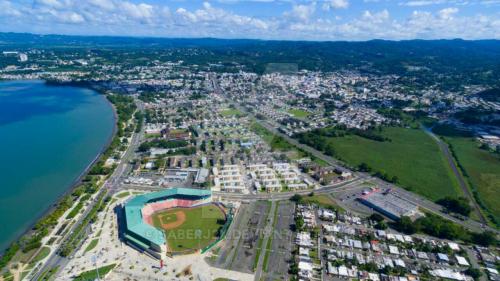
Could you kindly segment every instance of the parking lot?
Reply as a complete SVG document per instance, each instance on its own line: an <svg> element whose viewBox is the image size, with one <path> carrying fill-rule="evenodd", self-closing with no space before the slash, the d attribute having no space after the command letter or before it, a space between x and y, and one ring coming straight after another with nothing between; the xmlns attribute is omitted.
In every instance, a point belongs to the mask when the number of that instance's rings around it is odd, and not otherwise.
<svg viewBox="0 0 500 281"><path fill-rule="evenodd" d="M242 204L233 224L229 232L214 264L215 266L242 272L253 273L255 258L257 251L259 238L263 237L264 232L270 207L270 202L264 201L259 201L246 204Z"/></svg>
<svg viewBox="0 0 500 281"><path fill-rule="evenodd" d="M293 232L290 230L294 222L294 212L295 204L290 201L280 201L278 207L275 226L274 225L273 237L268 260L267 266L263 272L264 280L288 280L288 272L290 259L292 258L292 252Z"/></svg>

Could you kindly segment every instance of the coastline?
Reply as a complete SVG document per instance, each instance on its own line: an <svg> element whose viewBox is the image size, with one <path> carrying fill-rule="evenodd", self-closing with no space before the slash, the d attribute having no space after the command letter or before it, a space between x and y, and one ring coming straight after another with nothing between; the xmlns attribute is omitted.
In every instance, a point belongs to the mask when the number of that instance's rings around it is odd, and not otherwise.
<svg viewBox="0 0 500 281"><path fill-rule="evenodd" d="M57 206L61 201L64 198L72 192L78 185L82 183L82 179L86 176L94 165L95 165L108 149L116 136L118 127L118 117L116 109L114 105L101 90L96 89L89 83L60 83L60 84L45 80L39 79L32 80L24 80L27 81L39 81L51 86L66 86L83 88L94 91L102 97L111 108L113 113L113 129L106 142L94 158L85 168L65 189L65 191L55 198L49 207L37 214L31 223L27 224L24 230L22 230L8 243L4 249L0 249L0 257L13 245L18 242L19 242L22 237L32 232L35 225L41 220L53 212L54 212ZM14 80L1 80L0 82L7 81L16 81Z"/></svg>

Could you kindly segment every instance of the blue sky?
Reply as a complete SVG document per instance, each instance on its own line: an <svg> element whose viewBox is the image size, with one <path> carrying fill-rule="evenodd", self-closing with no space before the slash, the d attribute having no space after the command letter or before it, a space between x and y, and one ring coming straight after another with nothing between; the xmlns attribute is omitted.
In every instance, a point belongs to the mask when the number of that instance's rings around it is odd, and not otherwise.
<svg viewBox="0 0 500 281"><path fill-rule="evenodd" d="M263 39L308 40L348 40L353 41L375 39L391 39L395 40L456 38L473 39L500 39L500 0L301 0L216 0L208 1L186 0L0 0L0 32L28 32L45 34L108 35L176 37L258 38Z"/></svg>

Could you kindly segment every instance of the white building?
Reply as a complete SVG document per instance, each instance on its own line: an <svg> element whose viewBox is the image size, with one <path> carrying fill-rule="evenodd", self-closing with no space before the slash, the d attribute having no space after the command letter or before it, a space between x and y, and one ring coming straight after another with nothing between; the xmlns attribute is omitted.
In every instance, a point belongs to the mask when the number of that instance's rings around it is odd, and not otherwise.
<svg viewBox="0 0 500 281"><path fill-rule="evenodd" d="M243 178L241 172L241 167L238 165L225 165L221 167L220 172L215 166L213 169L213 173L215 177L214 180L214 186L213 190L217 190L229 192L235 192L244 193L248 192L248 191L244 183Z"/></svg>

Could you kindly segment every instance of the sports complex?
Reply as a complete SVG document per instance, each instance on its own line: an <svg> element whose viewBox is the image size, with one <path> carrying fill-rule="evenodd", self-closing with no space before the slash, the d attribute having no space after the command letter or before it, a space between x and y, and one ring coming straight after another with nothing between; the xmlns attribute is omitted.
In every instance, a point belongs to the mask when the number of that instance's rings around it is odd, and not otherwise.
<svg viewBox="0 0 500 281"><path fill-rule="evenodd" d="M183 188L172 188L156 192L135 196L123 205L124 222L122 236L126 243L159 259L163 259L167 256L192 253L200 251L204 252L209 249L223 238L232 220L232 216L222 203L212 202L212 191L199 189Z"/></svg>

